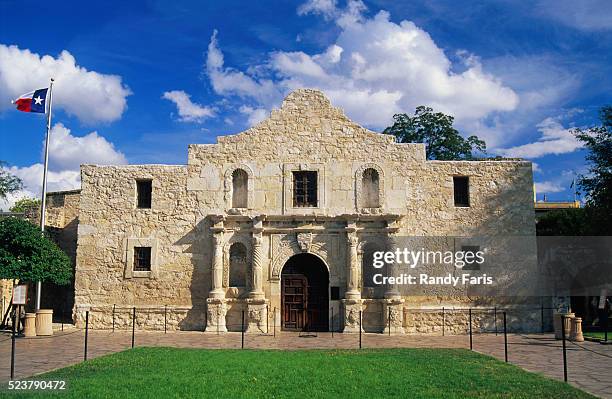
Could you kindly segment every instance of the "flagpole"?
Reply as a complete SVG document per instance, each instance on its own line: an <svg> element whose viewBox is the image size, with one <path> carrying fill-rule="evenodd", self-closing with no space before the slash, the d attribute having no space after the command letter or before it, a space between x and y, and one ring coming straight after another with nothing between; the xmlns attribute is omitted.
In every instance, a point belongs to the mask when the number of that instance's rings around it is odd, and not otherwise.
<svg viewBox="0 0 612 399"><path fill-rule="evenodd" d="M47 180L49 150L52 107L52 91L54 79L51 77L50 82L48 98L47 121L46 128L45 151L43 176L42 193L41 205L40 224L41 232L44 232L46 221L46 202ZM37 281L36 308L35 306L36 311L40 310L41 294L41 280Z"/></svg>

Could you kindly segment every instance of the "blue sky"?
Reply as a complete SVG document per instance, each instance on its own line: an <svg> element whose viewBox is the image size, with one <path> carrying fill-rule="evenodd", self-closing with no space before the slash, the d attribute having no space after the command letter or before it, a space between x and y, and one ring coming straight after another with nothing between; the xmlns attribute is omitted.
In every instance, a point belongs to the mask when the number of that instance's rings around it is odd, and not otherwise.
<svg viewBox="0 0 612 399"><path fill-rule="evenodd" d="M476 134L486 140L491 154L529 158L537 165L534 175L540 198L545 191L549 199L572 200L570 186L574 173L585 172L584 153L567 129L597 124L597 109L612 102L612 4L608 1L576 1L563 0L466 2L440 1L351 1L313 0L305 2L107 2L100 4L61 2L25 7L22 2L0 1L0 159L8 162L10 170L24 179L27 189L8 199L9 203L23 195L39 195L45 117L14 111L9 100L46 84L51 74L56 78L49 188L53 190L79 187L79 163L186 163L187 144L214 142L216 136L242 131L268 114L288 92L297 87L319 87L355 121L379 132L391 123L391 116L397 112L412 113L417 105L427 105L456 116L456 125L464 135Z"/></svg>

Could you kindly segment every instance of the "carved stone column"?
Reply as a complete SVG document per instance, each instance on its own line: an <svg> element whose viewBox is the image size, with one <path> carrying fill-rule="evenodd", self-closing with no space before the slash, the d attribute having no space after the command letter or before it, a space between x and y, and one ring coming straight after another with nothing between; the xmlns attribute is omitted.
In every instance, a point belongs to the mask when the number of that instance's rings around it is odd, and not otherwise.
<svg viewBox="0 0 612 399"><path fill-rule="evenodd" d="M213 254L211 272L211 290L207 299L207 307L206 332L216 333L219 332L227 332L226 323L226 318L227 308L225 302L225 291L223 287L223 221L220 217L215 223L212 229L212 244Z"/></svg>
<svg viewBox="0 0 612 399"><path fill-rule="evenodd" d="M363 308L361 299L353 300L355 299L342 299L343 311L343 333L358 333L361 324L361 330L363 331L362 320L360 323L360 318L362 315Z"/></svg>
<svg viewBox="0 0 612 399"><path fill-rule="evenodd" d="M252 262L251 285L252 290L249 296L253 299L264 299L263 282L263 256L264 256L262 248L262 233L254 233L252 239Z"/></svg>
<svg viewBox="0 0 612 399"><path fill-rule="evenodd" d="M346 258L347 262L347 289L345 297L342 301L343 307L343 323L344 325L343 332L348 333L358 333L361 326L363 332L362 319L362 306L361 293L359 285L359 269L357 253L357 249L358 239L356 233L356 227L354 223L349 223L346 229L347 235L347 254Z"/></svg>
<svg viewBox="0 0 612 399"><path fill-rule="evenodd" d="M347 286L346 299L357 300L361 300L361 293L359 285L359 269L357 253L357 247L358 239L356 234L354 228L348 227L347 231Z"/></svg>
<svg viewBox="0 0 612 399"><path fill-rule="evenodd" d="M227 332L226 321L227 307L223 299L207 298L207 308L206 327L205 332L210 333Z"/></svg>
<svg viewBox="0 0 612 399"><path fill-rule="evenodd" d="M212 285L209 298L220 299L225 299L225 292L223 288L223 230L213 230L213 247L212 272L211 279Z"/></svg>
<svg viewBox="0 0 612 399"><path fill-rule="evenodd" d="M406 334L403 326L404 320L404 307L403 309L404 300L401 298L394 298L392 299L386 299L383 304L383 309L384 315L383 319L385 324L384 331L385 334L389 334L389 329L391 334Z"/></svg>
<svg viewBox="0 0 612 399"><path fill-rule="evenodd" d="M401 299L397 284L387 284L386 290L383 296L387 299L395 299L393 300ZM395 262L387 266L387 277L394 276L394 277L399 275L399 268L396 262ZM388 238L388 250L395 252L398 244L395 236L391 235Z"/></svg>
<svg viewBox="0 0 612 399"><path fill-rule="evenodd" d="M267 321L268 313L267 301L263 289L263 279L264 255L262 246L263 242L262 232L263 230L263 218L256 218L254 221L252 243L251 291L247 300L247 315L246 319L247 323L246 333L268 333L269 322Z"/></svg>

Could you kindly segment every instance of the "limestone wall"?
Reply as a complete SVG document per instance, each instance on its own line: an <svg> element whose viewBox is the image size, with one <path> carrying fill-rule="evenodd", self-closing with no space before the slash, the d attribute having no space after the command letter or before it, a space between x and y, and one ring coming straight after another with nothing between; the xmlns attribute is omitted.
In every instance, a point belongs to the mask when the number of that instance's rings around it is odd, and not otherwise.
<svg viewBox="0 0 612 399"><path fill-rule="evenodd" d="M149 309L152 328L160 328L159 316L166 305L185 313L169 324L179 328L198 329L203 327L207 297L211 287L212 247L211 216L244 215L226 228L221 240L225 253L230 242L250 238L249 218L258 215L299 215L310 214L331 217L349 214L401 214L399 235L479 235L491 234L534 235L531 163L518 161L460 162L426 161L423 144L397 144L392 136L372 132L352 122L318 91L299 90L287 96L280 110L273 111L269 119L240 134L218 137L217 144L189 145L187 166L152 165L108 166L82 165L82 185L78 217L78 238L75 291L77 321L83 320L85 309L98 309L93 324L107 329L112 323L112 304L128 309L135 306ZM318 206L313 208L294 208L291 199L292 170L314 170L318 172ZM132 276L128 271L130 248L136 241L153 247L155 260L152 272L145 277ZM367 167L379 172L381 208L364 210L361 203L361 175ZM335 264L329 265L335 284L346 284L345 235L336 231L333 243L326 253ZM233 209L231 175L237 167L248 173L247 209ZM278 299L278 286L270 283L272 258L275 250L270 234L264 233L262 247L266 257L263 268L264 288L267 298ZM453 205L453 175L470 176L470 208L458 208ZM153 181L152 209L136 208L136 180L145 178ZM373 301L368 307L368 324L377 325L381 305ZM226 296L239 304L245 290L227 287ZM49 220L67 219L68 210L54 215Z"/></svg>

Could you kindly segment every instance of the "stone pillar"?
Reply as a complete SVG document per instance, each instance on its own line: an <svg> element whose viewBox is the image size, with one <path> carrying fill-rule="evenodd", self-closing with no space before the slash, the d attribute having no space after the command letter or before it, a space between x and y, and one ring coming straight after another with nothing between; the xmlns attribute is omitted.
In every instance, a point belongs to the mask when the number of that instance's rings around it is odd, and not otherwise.
<svg viewBox="0 0 612 399"><path fill-rule="evenodd" d="M397 284L388 284L385 291L384 296L387 299L396 300L400 300L401 296L398 290ZM399 269L396 261L387 267L387 276L399 276ZM397 245L397 241L393 235L390 235L388 239L389 244L387 250L395 252Z"/></svg>
<svg viewBox="0 0 612 399"><path fill-rule="evenodd" d="M385 334L406 334L403 326L404 320L404 307L403 309L404 300L401 298L394 298L392 299L385 299L383 309L384 313L383 318L385 324L384 331Z"/></svg>
<svg viewBox="0 0 612 399"><path fill-rule="evenodd" d="M223 231L213 231L213 247L212 272L211 278L212 286L210 293L209 298L220 299L225 299L225 292L223 288Z"/></svg>
<svg viewBox="0 0 612 399"><path fill-rule="evenodd" d="M265 334L269 333L268 329L273 327L273 320L268 321L268 302L265 298L255 299L249 298L251 299L247 299L247 313L245 318L247 323L246 330L247 333Z"/></svg>
<svg viewBox="0 0 612 399"><path fill-rule="evenodd" d="M226 322L226 318L227 308L224 299L208 298L207 301L207 305L206 332L208 333L227 332Z"/></svg>
<svg viewBox="0 0 612 399"><path fill-rule="evenodd" d="M263 282L263 256L264 256L262 248L262 236L261 232L253 233L252 242L252 262L251 285L251 291L249 297L253 299L264 299Z"/></svg>
<svg viewBox="0 0 612 399"><path fill-rule="evenodd" d="M354 228L348 227L347 232L347 291L345 295L346 299L355 300L361 300L361 293L359 285L359 269L357 253L357 249L358 239L356 234Z"/></svg>
<svg viewBox="0 0 612 399"><path fill-rule="evenodd" d="M362 301L361 299L342 299L343 309L343 325L344 323L343 333L358 333L360 324L360 314L363 310ZM360 328L363 332L363 323Z"/></svg>
<svg viewBox="0 0 612 399"><path fill-rule="evenodd" d="M226 323L226 318L227 308L225 302L225 291L223 287L223 230L222 221L218 221L212 229L213 235L212 239L213 249L213 253L211 279L212 284L207 304L206 332L216 333L217 332L227 332Z"/></svg>
<svg viewBox="0 0 612 399"><path fill-rule="evenodd" d="M363 309L359 284L359 272L360 270L358 262L357 250L358 238L356 234L356 227L355 223L349 223L346 228L347 237L346 268L347 290L345 294L345 299L342 300L343 310L343 333L359 333L360 313Z"/></svg>

